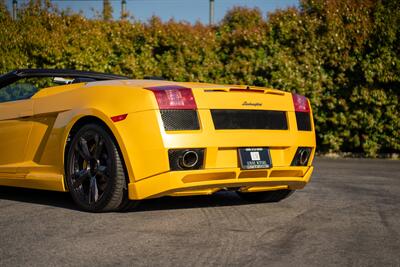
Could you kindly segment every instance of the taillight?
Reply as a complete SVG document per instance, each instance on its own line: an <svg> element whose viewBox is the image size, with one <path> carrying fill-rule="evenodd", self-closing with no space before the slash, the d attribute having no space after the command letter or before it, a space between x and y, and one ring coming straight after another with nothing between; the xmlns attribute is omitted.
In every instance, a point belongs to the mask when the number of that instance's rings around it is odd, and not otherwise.
<svg viewBox="0 0 400 267"><path fill-rule="evenodd" d="M301 95L296 94L292 94L292 96L295 112L296 117L297 129L300 131L311 131L312 129L311 125L310 110L310 106L308 101L306 97Z"/></svg>
<svg viewBox="0 0 400 267"><path fill-rule="evenodd" d="M191 89L175 85L170 85L168 86L147 87L146 89L153 91L155 95L156 99L158 103L159 109L165 110L166 109L175 109L173 110L185 109L189 110L198 109Z"/></svg>
<svg viewBox="0 0 400 267"><path fill-rule="evenodd" d="M155 95L157 101L164 127L165 131L193 130L197 130L200 129L199 118L198 119L197 107L192 90L188 88L176 85L168 85L166 86L160 86L144 88L152 91Z"/></svg>
<svg viewBox="0 0 400 267"><path fill-rule="evenodd" d="M310 112L310 107L308 101L306 97L298 94L292 94L292 95L294 106L296 112Z"/></svg>

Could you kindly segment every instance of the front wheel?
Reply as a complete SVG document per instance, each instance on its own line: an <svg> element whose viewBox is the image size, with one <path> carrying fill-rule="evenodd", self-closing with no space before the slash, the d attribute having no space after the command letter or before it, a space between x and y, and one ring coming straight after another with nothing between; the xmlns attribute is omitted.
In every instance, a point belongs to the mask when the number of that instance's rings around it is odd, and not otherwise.
<svg viewBox="0 0 400 267"><path fill-rule="evenodd" d="M124 170L122 161L114 139L110 135L104 128L96 124L89 124L82 127L72 138L66 160L66 182L72 197L76 204L82 209L86 211L96 212L117 211L127 203L127 181Z"/></svg>
<svg viewBox="0 0 400 267"><path fill-rule="evenodd" d="M237 194L243 199L250 202L263 203L274 202L278 202L288 197L293 193L294 193L294 190L291 190L285 189L283 190L268 191L260 192L248 192L248 193L237 191Z"/></svg>

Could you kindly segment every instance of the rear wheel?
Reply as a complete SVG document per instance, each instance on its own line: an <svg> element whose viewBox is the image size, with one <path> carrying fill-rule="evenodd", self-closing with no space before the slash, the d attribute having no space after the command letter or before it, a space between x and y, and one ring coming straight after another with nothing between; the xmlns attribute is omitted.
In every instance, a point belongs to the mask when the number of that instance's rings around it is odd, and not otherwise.
<svg viewBox="0 0 400 267"><path fill-rule="evenodd" d="M125 206L129 201L127 198L127 181L124 170L122 160L114 140L104 128L96 124L89 124L82 127L72 138L66 160L66 181L71 195L73 199L80 208L86 211L96 212L115 211L119 210Z"/></svg>
<svg viewBox="0 0 400 267"><path fill-rule="evenodd" d="M293 193L294 193L294 190L289 190L285 189L283 190L268 191L260 192L250 192L248 193L237 191L237 194L243 199L250 202L263 203L274 202L278 202L288 197Z"/></svg>

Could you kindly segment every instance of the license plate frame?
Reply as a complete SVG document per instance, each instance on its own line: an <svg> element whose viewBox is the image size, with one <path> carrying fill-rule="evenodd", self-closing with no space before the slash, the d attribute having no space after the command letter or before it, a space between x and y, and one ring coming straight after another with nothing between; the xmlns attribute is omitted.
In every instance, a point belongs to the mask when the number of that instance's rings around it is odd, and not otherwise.
<svg viewBox="0 0 400 267"><path fill-rule="evenodd" d="M240 168L245 170L268 169L272 168L272 162L270 154L270 149L267 147L249 147L245 148L238 148L238 152L240 161Z"/></svg>

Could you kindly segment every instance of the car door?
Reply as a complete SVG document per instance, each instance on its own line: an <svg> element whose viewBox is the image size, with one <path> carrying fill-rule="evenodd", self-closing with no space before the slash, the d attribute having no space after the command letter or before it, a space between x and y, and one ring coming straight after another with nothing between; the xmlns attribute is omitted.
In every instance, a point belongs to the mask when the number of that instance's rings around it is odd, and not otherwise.
<svg viewBox="0 0 400 267"><path fill-rule="evenodd" d="M23 93L18 95L18 97L8 97L5 91L8 88L0 88L0 173L16 173L18 165L24 161L29 135L33 124L30 118L33 114L33 100L30 99L31 93L24 95Z"/></svg>

